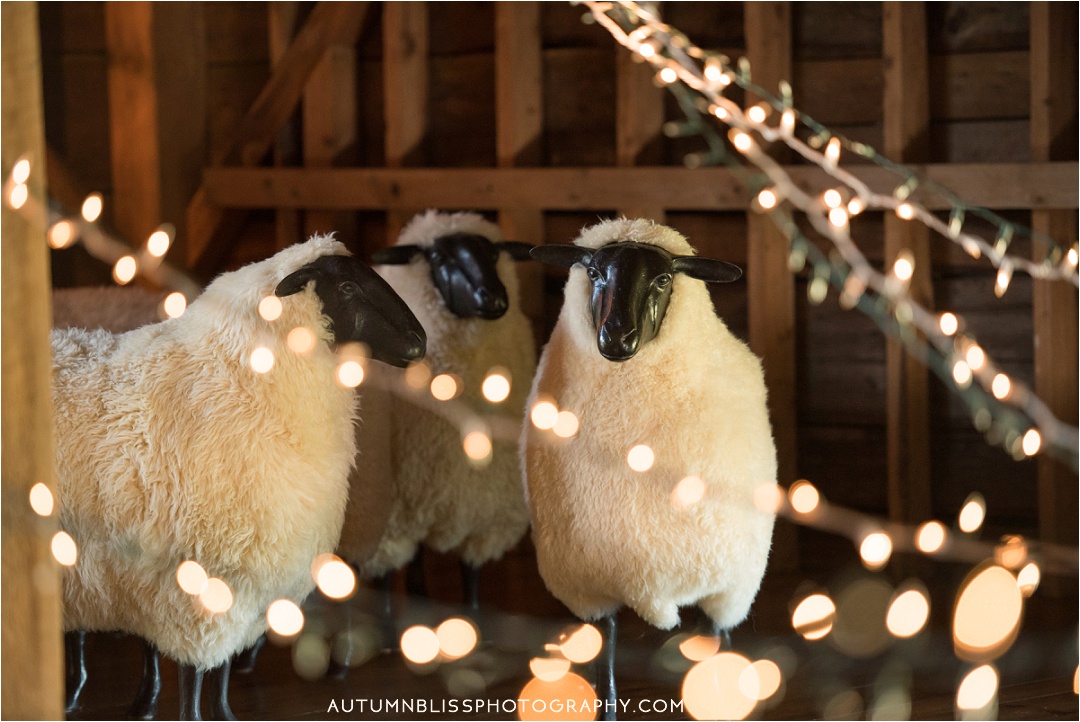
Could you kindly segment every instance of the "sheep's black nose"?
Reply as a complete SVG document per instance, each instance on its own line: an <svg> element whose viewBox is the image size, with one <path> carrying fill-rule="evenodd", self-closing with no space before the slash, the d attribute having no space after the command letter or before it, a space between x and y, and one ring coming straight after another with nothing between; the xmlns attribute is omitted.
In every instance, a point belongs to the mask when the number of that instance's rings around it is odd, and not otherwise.
<svg viewBox="0 0 1080 722"><path fill-rule="evenodd" d="M637 329L631 329L625 332L612 332L605 328L602 328L598 337L598 350L603 357L611 361L626 361L636 355L640 344L640 334Z"/></svg>
<svg viewBox="0 0 1080 722"><path fill-rule="evenodd" d="M474 297L479 313L480 317L491 320L502 317L508 309L508 300L504 294L496 293L492 293L488 288L480 288L475 291Z"/></svg>
<svg viewBox="0 0 1080 722"><path fill-rule="evenodd" d="M404 355L408 361L420 359L426 354L426 338L421 334L414 331L409 333L406 344Z"/></svg>

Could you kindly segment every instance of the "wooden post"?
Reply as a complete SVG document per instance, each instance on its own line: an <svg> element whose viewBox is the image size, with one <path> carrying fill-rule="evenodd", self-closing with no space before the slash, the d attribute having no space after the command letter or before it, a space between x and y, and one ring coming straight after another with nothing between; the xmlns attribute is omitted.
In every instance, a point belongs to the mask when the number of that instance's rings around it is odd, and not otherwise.
<svg viewBox="0 0 1080 722"><path fill-rule="evenodd" d="M344 38L327 48L324 55L305 86L303 102L303 158L305 167L328 167L333 165L339 154L357 141L356 54L355 47L356 37ZM308 210L305 214L305 237L317 232L337 232L339 239L347 241L355 235L355 217L352 213Z"/></svg>
<svg viewBox="0 0 1080 722"><path fill-rule="evenodd" d="M57 529L55 515L44 519L32 511L28 496L32 485L42 483L55 490L51 408L51 359L49 332L51 326L49 261L44 214L40 212L28 219L4 204L2 209L0 310L2 325L0 392L2 396L2 539L2 674L2 718L6 719L61 719L64 713L60 581L57 565L50 554L50 539ZM45 154L41 67L36 3L3 3L0 7L2 34L2 90L3 124L1 170L6 180L18 158L26 156L32 164L28 182L30 203L43 210L46 206Z"/></svg>
<svg viewBox="0 0 1080 722"><path fill-rule="evenodd" d="M660 160L658 139L661 134L664 121L664 101L666 90L656 86L652 66L645 62L635 62L637 55L618 45L615 50L616 54L616 162L619 167L630 167L636 165L658 165ZM624 206L617 209L618 213L629 218L645 217L660 223L665 223L665 213L662 207L650 204Z"/></svg>
<svg viewBox="0 0 1080 722"><path fill-rule="evenodd" d="M387 167L397 168L421 164L424 155L423 144L428 128L429 73L428 62L429 51L428 10L426 2L394 2L386 2L383 7L383 54L385 141L385 158ZM393 243L412 214L409 210L387 213L387 244Z"/></svg>
<svg viewBox="0 0 1080 722"><path fill-rule="evenodd" d="M495 6L495 74L496 114L496 154L499 167L536 166L541 165L542 100L542 57L539 2L498 2ZM544 219L540 208L508 207L499 210L499 221L505 239L539 245L544 243ZM522 309L532 322L539 338L544 314L543 270L540 263L517 263Z"/></svg>
<svg viewBox="0 0 1080 722"><path fill-rule="evenodd" d="M929 439L929 378L927 368L918 360L908 355L898 340L888 339L886 360L888 507L890 518L898 521L921 522L931 517L932 508ZM889 2L883 4L884 97L883 124L885 155L899 163L924 162L928 160L929 109L927 40L924 2ZM929 229L919 222L909 222L887 213L885 217L885 260L888 268L903 249L914 257L915 273L910 282L909 293L913 300L927 308L933 308Z"/></svg>
<svg viewBox="0 0 1080 722"><path fill-rule="evenodd" d="M768 392L770 416L777 449L779 482L786 487L797 478L797 423L795 397L796 357L794 279L788 269L789 242L785 235L767 218L752 212L747 217L748 231L747 280L749 341L751 349L762 358ZM792 78L791 8L788 2L744 3L744 17L747 52L755 83L775 93L779 82ZM798 563L795 527L782 521L776 527L772 564L776 569L793 569Z"/></svg>
<svg viewBox="0 0 1080 722"><path fill-rule="evenodd" d="M1033 161L1063 160L1067 155L1066 148L1075 143L1077 104L1077 50L1076 41L1077 7L1074 3L1036 2L1030 5L1031 87L1031 136ZM1065 281L1033 281L1035 391L1061 421L1077 424L1078 312L1078 291ZM1043 454L1037 461L1039 533L1042 540L1071 544L1076 544L1078 494L1077 475L1056 459ZM1075 210L1036 209L1032 211L1032 228L1048 235L1067 248L1077 242L1077 216ZM1047 254L1046 246L1036 241L1033 248L1034 258L1040 261ZM1075 584L1062 584L1054 591L1075 591Z"/></svg>
<svg viewBox="0 0 1080 722"><path fill-rule="evenodd" d="M293 0L268 3L268 44L271 68L276 68L293 40L298 23L299 5ZM277 209L275 213L275 250L281 250L294 243L303 240L303 230L301 226L299 211L291 209ZM287 122L278 134L273 153L275 166L282 166L293 160L298 153L293 138L294 122Z"/></svg>
<svg viewBox="0 0 1080 722"><path fill-rule="evenodd" d="M199 173L207 154L205 135L206 120L205 29L201 2L157 3L153 2L106 3L105 16L110 114L111 160L113 187L113 220L118 230L133 243L142 243L165 220L177 226L180 243L186 236L186 203L198 185Z"/></svg>

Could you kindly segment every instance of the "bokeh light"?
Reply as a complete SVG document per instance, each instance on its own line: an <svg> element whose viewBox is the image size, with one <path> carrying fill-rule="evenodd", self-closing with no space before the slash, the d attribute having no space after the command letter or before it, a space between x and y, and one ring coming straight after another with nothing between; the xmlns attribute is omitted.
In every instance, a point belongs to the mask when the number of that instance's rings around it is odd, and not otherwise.
<svg viewBox="0 0 1080 722"><path fill-rule="evenodd" d="M995 561L1006 568L1011 570L1020 568L1028 559L1028 546L1023 537L1018 535L1005 535L995 548L994 555Z"/></svg>
<svg viewBox="0 0 1080 722"><path fill-rule="evenodd" d="M431 370L424 362L419 361L411 364L407 367L404 373L404 377L407 385L416 390L421 390L427 387L431 376Z"/></svg>
<svg viewBox="0 0 1080 722"><path fill-rule="evenodd" d="M81 215L86 222L93 223L101 216L103 209L103 200L101 194L94 193L89 195L85 198L81 207Z"/></svg>
<svg viewBox="0 0 1080 722"><path fill-rule="evenodd" d="M836 608L834 603L826 594L811 594L801 601L792 614L792 623L794 630L806 639L811 641L822 639L832 630L836 615Z"/></svg>
<svg viewBox="0 0 1080 722"><path fill-rule="evenodd" d="M671 500L672 505L680 509L686 509L696 504L703 499L706 491L706 487L705 483L701 478L691 475L684 478L678 482L672 491Z"/></svg>
<svg viewBox="0 0 1080 722"><path fill-rule="evenodd" d="M529 666L530 670L535 677L545 682L553 682L557 681L563 677L569 672L571 665L570 660L564 658L552 657L538 657L530 660Z"/></svg>
<svg viewBox="0 0 1080 722"><path fill-rule="evenodd" d="M760 191L757 197L757 202L762 209L769 210L773 208L777 205L778 199L775 192L771 189L766 188Z"/></svg>
<svg viewBox="0 0 1080 722"><path fill-rule="evenodd" d="M406 659L415 664L426 664L432 662L438 657L440 650L440 643L435 631L424 625L416 625L404 630L400 640L401 650Z"/></svg>
<svg viewBox="0 0 1080 722"><path fill-rule="evenodd" d="M48 486L40 482L33 485L29 492L29 500L31 507L35 513L41 516L46 517L51 515L54 509L55 504L53 495Z"/></svg>
<svg viewBox="0 0 1080 722"><path fill-rule="evenodd" d="M965 676L958 687L956 698L956 705L958 709L967 711L978 710L986 707L992 703L997 692L999 679L996 669L991 665L984 665L974 669Z"/></svg>
<svg viewBox="0 0 1080 722"><path fill-rule="evenodd" d="M627 462L630 468L637 472L645 472L652 468L655 461L655 455L652 449L648 445L640 444L631 448L627 455Z"/></svg>
<svg viewBox="0 0 1080 722"><path fill-rule="evenodd" d="M133 280L138 270L138 265L136 259L130 255L125 255L116 261L112 274L115 281L120 285L124 285Z"/></svg>
<svg viewBox="0 0 1080 722"><path fill-rule="evenodd" d="M679 644L680 653L687 659L691 661L698 662L705 660L719 652L720 648L720 642L719 638L701 634L689 636Z"/></svg>
<svg viewBox="0 0 1080 722"><path fill-rule="evenodd" d="M482 383L482 392L485 399L492 403L500 403L506 400L510 394L511 386L509 378L509 373L504 369L498 367L491 370Z"/></svg>
<svg viewBox="0 0 1080 722"><path fill-rule="evenodd" d="M953 621L953 634L956 653L961 659L976 663L993 660L1005 652L1014 641L1020 625L1023 606L1023 598L1016 580L1008 570L1000 566L991 565L972 573L963 585L955 606Z"/></svg>
<svg viewBox="0 0 1080 722"><path fill-rule="evenodd" d="M952 312L945 312L940 315L939 320L939 326L943 334L947 336L951 336L956 333L959 327L958 318Z"/></svg>
<svg viewBox="0 0 1080 722"><path fill-rule="evenodd" d="M53 225L48 232L48 243L51 248L58 249L64 248L71 244L75 238L75 232L73 224L69 221L65 220L61 220Z"/></svg>
<svg viewBox="0 0 1080 722"><path fill-rule="evenodd" d="M603 641L601 633L592 624L584 624L578 628L565 639L560 646L561 653L569 660L577 664L585 664L593 660L601 652Z"/></svg>
<svg viewBox="0 0 1080 722"><path fill-rule="evenodd" d="M12 168L10 176L12 181L17 184L22 184L26 183L30 176L31 166L30 162L25 158L21 158L16 162Z"/></svg>
<svg viewBox="0 0 1080 722"><path fill-rule="evenodd" d="M1041 580L1041 574L1039 566L1034 562L1030 562L1022 568L1017 576L1017 585L1024 597L1030 597L1038 587Z"/></svg>
<svg viewBox="0 0 1080 722"><path fill-rule="evenodd" d="M749 669L756 673L757 685L757 694L755 698L759 701L763 701L774 695L780 688L783 678L781 669L775 662L769 659L760 659L752 663ZM748 693L753 687L748 684L743 693ZM740 676L740 689L743 689L742 678Z"/></svg>
<svg viewBox="0 0 1080 722"><path fill-rule="evenodd" d="M837 208L842 204L843 198L838 190L830 188L831 189L826 190L822 196L822 200L826 207L831 208L829 209Z"/></svg>
<svg viewBox="0 0 1080 722"><path fill-rule="evenodd" d="M430 392L435 399L442 401L448 401L454 398L459 392L459 385L455 377L449 374L439 374L432 379L430 385Z"/></svg>
<svg viewBox="0 0 1080 722"><path fill-rule="evenodd" d="M336 374L339 383L346 388L356 388L363 382L365 375L363 367L357 360L347 360L338 365Z"/></svg>
<svg viewBox="0 0 1080 722"><path fill-rule="evenodd" d="M530 415L531 422L537 428L543 430L548 430L553 428L557 422L559 411L553 403L545 400L546 401L540 401L533 406Z"/></svg>
<svg viewBox="0 0 1080 722"><path fill-rule="evenodd" d="M265 320L269 322L277 320L281 315L283 311L283 305L281 299L274 295L269 295L260 300L258 307L258 314Z"/></svg>
<svg viewBox="0 0 1080 722"><path fill-rule="evenodd" d="M9 204L13 209L18 210L24 206L29 197L28 186L24 184L20 183L12 186L8 198Z"/></svg>
<svg viewBox="0 0 1080 722"><path fill-rule="evenodd" d="M810 513L814 511L818 508L820 501L820 495L816 488L809 481L803 480L798 480L790 488L788 492L789 500L793 509L797 512L804 514Z"/></svg>
<svg viewBox="0 0 1080 722"><path fill-rule="evenodd" d="M196 596L201 595L207 588L209 578L203 567L193 560L188 560L183 562L177 567L176 578L179 585L182 590L191 595Z"/></svg>
<svg viewBox="0 0 1080 722"><path fill-rule="evenodd" d="M920 585L898 592L890 603L886 619L886 627L891 634L899 638L910 638L923 629L928 621L930 608L929 601L926 591Z"/></svg>
<svg viewBox="0 0 1080 722"><path fill-rule="evenodd" d="M942 523L935 521L931 521L921 524L917 529L915 538L917 548L924 553L931 554L940 550L944 545L946 538L946 529Z"/></svg>
<svg viewBox="0 0 1080 722"><path fill-rule="evenodd" d="M357 584L356 575L349 565L337 557L333 557L318 564L315 575L316 583L320 591L326 596L332 599L345 599L351 596L356 589Z"/></svg>
<svg viewBox="0 0 1080 722"><path fill-rule="evenodd" d="M696 664L685 676L682 687L682 693L686 712L696 720L743 720L754 710L760 693L759 682L751 667L750 661L741 655L731 652L722 652Z"/></svg>
<svg viewBox="0 0 1080 722"><path fill-rule="evenodd" d="M489 458L492 453L492 442L490 436L486 433L482 431L471 431L463 438L463 447L466 454L471 460L477 461L481 461Z"/></svg>
<svg viewBox="0 0 1080 722"><path fill-rule="evenodd" d="M551 430L557 436L561 438L570 438L578 433L580 426L579 421L576 415L570 411L566 410L558 411L555 423Z"/></svg>
<svg viewBox="0 0 1080 722"><path fill-rule="evenodd" d="M575 672L568 672L552 683L535 677L526 684L518 695L517 711L519 719L528 722L542 720L563 721L587 719L594 719L590 714L583 715L581 710L586 709L591 710L597 707L597 695L591 684Z"/></svg>
<svg viewBox="0 0 1080 722"><path fill-rule="evenodd" d="M179 292L172 292L163 300L163 309L167 317L175 319L180 317L186 312L187 304L187 300L183 293Z"/></svg>
<svg viewBox="0 0 1080 722"><path fill-rule="evenodd" d="M1003 373L998 373L994 378L992 382L992 392L995 398L999 400L1003 400L1008 397L1011 391L1011 382L1008 376Z"/></svg>
<svg viewBox="0 0 1080 722"><path fill-rule="evenodd" d="M776 514L782 509L785 497L784 491L775 482L765 482L755 486L753 494L753 501L755 508L764 513L771 514Z"/></svg>
<svg viewBox="0 0 1080 722"><path fill-rule="evenodd" d="M78 551L77 546L73 538L66 531L59 531L52 537L51 544L51 551L53 556L57 562L64 566L70 567L76 564L78 556Z"/></svg>
<svg viewBox="0 0 1080 722"><path fill-rule="evenodd" d="M984 500L981 494L973 493L967 499L961 509L958 519L958 525L961 530L966 533L972 533L978 530L982 525L985 518L986 509Z"/></svg>
<svg viewBox="0 0 1080 722"><path fill-rule="evenodd" d="M172 240L168 232L159 229L151 234L147 241L147 251L151 256L159 258L164 256L168 251Z"/></svg>
<svg viewBox="0 0 1080 722"><path fill-rule="evenodd" d="M891 585L879 576L862 576L842 587L837 594L835 620L829 639L832 645L846 655L857 658L870 658L880 653L891 641L886 625L887 613L894 591Z"/></svg>
<svg viewBox="0 0 1080 722"><path fill-rule="evenodd" d="M869 569L876 570L885 566L891 556L893 545L891 538L885 532L873 532L865 537L860 545L859 552L864 565Z"/></svg>
<svg viewBox="0 0 1080 722"><path fill-rule="evenodd" d="M266 617L268 626L277 634L283 637L291 637L301 632L305 622L303 613L300 607L292 601L287 599L278 599L267 608Z"/></svg>
<svg viewBox="0 0 1080 722"><path fill-rule="evenodd" d="M1022 449L1025 455L1029 456L1033 456L1038 453L1042 445L1042 438L1040 433L1037 429L1031 428L1024 435L1022 439Z"/></svg>
<svg viewBox="0 0 1080 722"><path fill-rule="evenodd" d="M260 346L252 350L249 361L251 369L257 373L263 374L269 372L275 364L275 357L273 351L266 347Z"/></svg>
<svg viewBox="0 0 1080 722"><path fill-rule="evenodd" d="M305 326L298 326L290 331L287 336L286 341L287 345L292 352L299 355L304 355L310 352L314 349L317 339L313 331Z"/></svg>
<svg viewBox="0 0 1080 722"><path fill-rule="evenodd" d="M435 631L441 653L449 659L458 659L467 655L475 649L479 640L479 636L476 627L468 620L459 617L455 617L446 620L437 627Z"/></svg>
<svg viewBox="0 0 1080 722"><path fill-rule="evenodd" d="M199 594L199 598L205 608L213 614L223 614L230 610L234 602L232 592L228 584L221 579L212 576L207 582L205 589Z"/></svg>
<svg viewBox="0 0 1080 722"><path fill-rule="evenodd" d="M897 216L904 220L910 220L914 218L914 208L908 203L905 202L898 205L895 210Z"/></svg>

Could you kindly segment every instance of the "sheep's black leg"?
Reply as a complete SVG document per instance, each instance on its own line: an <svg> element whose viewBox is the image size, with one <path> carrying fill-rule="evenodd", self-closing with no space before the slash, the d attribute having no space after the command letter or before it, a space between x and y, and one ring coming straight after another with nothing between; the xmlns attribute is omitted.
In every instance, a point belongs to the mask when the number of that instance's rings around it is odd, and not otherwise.
<svg viewBox="0 0 1080 722"><path fill-rule="evenodd" d="M228 686L230 674L230 660L207 672L208 689L210 696L211 713L210 718L214 720L236 720L229 706L228 697Z"/></svg>
<svg viewBox="0 0 1080 722"><path fill-rule="evenodd" d="M82 630L75 630L65 633L66 702L65 711L69 713L76 709L79 704L79 698L87 680L87 673L85 663L85 640L86 632Z"/></svg>
<svg viewBox="0 0 1080 722"><path fill-rule="evenodd" d="M353 653L351 632L352 622L352 606L347 600L341 609L344 624L342 631L338 633L337 639L343 642L344 649L339 649L339 642L335 640L334 649L335 654L332 654L326 674L328 678L340 680L345 679L348 674Z"/></svg>
<svg viewBox="0 0 1080 722"><path fill-rule="evenodd" d="M730 634L728 630L721 629L718 623L710 617L698 606L697 611L698 616L697 633L704 636L718 639L721 650L732 649Z"/></svg>
<svg viewBox="0 0 1080 722"><path fill-rule="evenodd" d="M617 700L614 669L615 659L615 646L617 634L617 627L616 614L613 613L599 621L598 625L603 636L603 648L596 661L596 690L601 707L599 720L616 720Z"/></svg>
<svg viewBox="0 0 1080 722"><path fill-rule="evenodd" d="M474 616L478 613L480 608L479 597L479 589L480 567L461 561L461 569L463 588L464 606Z"/></svg>
<svg viewBox="0 0 1080 722"><path fill-rule="evenodd" d="M201 691L203 676L203 672L190 665L178 664L179 692L179 703L178 720L202 720L200 705Z"/></svg>
<svg viewBox="0 0 1080 722"><path fill-rule="evenodd" d="M377 579L376 583L379 588L382 608L380 618L382 641L382 649L393 652L397 645L397 636L393 616L393 587L394 571L389 571Z"/></svg>
<svg viewBox="0 0 1080 722"><path fill-rule="evenodd" d="M157 649L148 640L143 640L144 656L144 667L142 681L135 699L128 713L129 719L152 720L156 715L161 688L160 667L159 663L160 657Z"/></svg>
<svg viewBox="0 0 1080 722"><path fill-rule="evenodd" d="M266 634L259 637L253 644L243 651L236 655L233 665L233 671L244 674L250 673L254 670L259 652L266 642Z"/></svg>
<svg viewBox="0 0 1080 722"><path fill-rule="evenodd" d="M407 593L411 596L427 597L426 584L424 572L423 549L419 548L416 554L407 566L406 587Z"/></svg>

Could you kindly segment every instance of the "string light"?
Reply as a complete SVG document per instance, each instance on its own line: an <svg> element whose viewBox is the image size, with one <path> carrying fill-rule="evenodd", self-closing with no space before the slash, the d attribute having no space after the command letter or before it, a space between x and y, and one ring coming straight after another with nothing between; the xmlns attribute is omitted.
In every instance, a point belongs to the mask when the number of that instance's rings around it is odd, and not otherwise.
<svg viewBox="0 0 1080 722"><path fill-rule="evenodd" d="M965 354L966 361L971 370L978 371L982 369L986 361L986 356L981 347L976 344L972 344L968 348Z"/></svg>
<svg viewBox="0 0 1080 722"><path fill-rule="evenodd" d="M999 267L996 277L994 291L996 296L999 298L1003 297L1009 286L1012 276L1012 270L1011 266L1004 264Z"/></svg>
<svg viewBox="0 0 1080 722"><path fill-rule="evenodd" d="M832 226L839 229L844 228L848 223L848 215L845 209L837 207L831 210L828 215L829 221Z"/></svg>
<svg viewBox="0 0 1080 722"><path fill-rule="evenodd" d="M748 152L753 146L753 141L749 135L740 131L734 131L731 138L733 144L736 149L744 153Z"/></svg>
<svg viewBox="0 0 1080 722"><path fill-rule="evenodd" d="M307 354L314 350L317 340L313 330L303 326L298 326L290 331L286 338L286 343L289 349L294 353L302 356ZM363 369L360 367L361 372L360 377L362 382L363 376ZM340 378L341 370L339 369L338 373ZM358 362L357 366L361 366Z"/></svg>
<svg viewBox="0 0 1080 722"><path fill-rule="evenodd" d="M459 617L455 617L446 620L439 625L435 631L441 653L450 660L459 659L466 656L474 650L479 640L479 636L475 626L467 620Z"/></svg>
<svg viewBox="0 0 1080 722"><path fill-rule="evenodd" d="M809 514L813 512L818 508L820 500L819 493L814 485L805 480L801 480L793 484L789 491L789 499L793 509L801 514Z"/></svg>
<svg viewBox="0 0 1080 722"><path fill-rule="evenodd" d="M919 550L927 554L932 554L941 550L946 540L946 529L940 522L934 521L930 521L919 526L916 535L916 545Z"/></svg>
<svg viewBox="0 0 1080 722"><path fill-rule="evenodd" d="M440 650L439 638L434 631L425 625L414 625L403 632L400 640L400 644L403 656L409 661L415 664L422 665L430 663L438 657Z"/></svg>
<svg viewBox="0 0 1080 722"><path fill-rule="evenodd" d="M457 396L460 390L457 380L451 374L439 374L432 379L430 386L431 395L436 399L442 401L447 401Z"/></svg>
<svg viewBox="0 0 1080 722"><path fill-rule="evenodd" d="M994 376L992 384L992 392L995 398L999 400L1003 400L1008 397L1011 390L1011 383L1007 375L1000 373Z"/></svg>
<svg viewBox="0 0 1080 722"><path fill-rule="evenodd" d="M961 509L958 519L958 525L961 530L966 533L973 533L980 528L985 518L986 509L984 500L981 494L973 493L967 499Z"/></svg>
<svg viewBox="0 0 1080 722"><path fill-rule="evenodd" d="M268 373L273 368L275 361L275 356L272 350L263 346L259 346L252 350L249 359L249 364L253 371L260 374Z"/></svg>
<svg viewBox="0 0 1080 722"><path fill-rule="evenodd" d="M47 517L53 513L54 507L54 498L50 489L43 483L40 482L33 485L29 492L29 502L33 511L40 516Z"/></svg>
<svg viewBox="0 0 1080 722"><path fill-rule="evenodd" d="M465 436L463 440L463 447L466 454L471 460L478 461L488 459L492 453L492 442L489 436L485 432L479 431L472 431Z"/></svg>
<svg viewBox="0 0 1080 722"><path fill-rule="evenodd" d="M864 538L859 548L860 556L865 566L872 570L880 569L886 565L891 555L893 547L892 541L886 532L873 532Z"/></svg>
<svg viewBox="0 0 1080 722"><path fill-rule="evenodd" d="M893 274L900 282L908 282L912 278L914 271L914 259L910 251L903 249L898 255L894 262L892 269Z"/></svg>
<svg viewBox="0 0 1080 722"><path fill-rule="evenodd" d="M29 161L25 158L20 158L13 167L10 175L11 179L14 183L19 185L26 184L30 176L31 166Z"/></svg>
<svg viewBox="0 0 1080 722"><path fill-rule="evenodd" d="M559 411L555 405L549 401L540 401L534 405L530 415L531 421L536 428L543 430L549 430L553 428L557 422Z"/></svg>
<svg viewBox="0 0 1080 722"><path fill-rule="evenodd" d="M637 472L645 472L652 468L655 461L655 454L649 446L643 444L639 444L631 448L627 455L627 462L630 468Z"/></svg>
<svg viewBox="0 0 1080 722"><path fill-rule="evenodd" d="M199 594L199 598L206 610L214 614L224 614L232 608L234 600L231 588L222 579L211 577L207 582L205 589Z"/></svg>
<svg viewBox="0 0 1080 722"><path fill-rule="evenodd" d="M562 410L557 413L554 424L551 428L552 432L557 436L564 439L572 437L577 434L580 424L576 415L568 410Z"/></svg>
<svg viewBox="0 0 1080 722"><path fill-rule="evenodd" d="M945 312L940 315L939 320L939 326L942 333L947 336L952 336L958 331L959 325L957 317L950 312Z"/></svg>
<svg viewBox="0 0 1080 722"><path fill-rule="evenodd" d="M498 367L491 370L482 383L482 393L485 399L491 403L500 403L504 401L508 398L511 388L509 377L509 373L505 368Z"/></svg>
<svg viewBox="0 0 1080 722"><path fill-rule="evenodd" d="M343 386L347 388L356 388L363 382L365 375L362 365L357 360L347 360L338 365L336 374L338 382Z"/></svg>
<svg viewBox="0 0 1080 722"><path fill-rule="evenodd" d="M920 587L902 591L895 595L889 606L886 619L886 627L893 636L903 639L912 637L924 628L929 617L930 606L928 596L924 589Z"/></svg>
<svg viewBox="0 0 1080 722"><path fill-rule="evenodd" d="M915 217L914 208L908 203L904 202L897 205L895 212L898 217L904 220L911 220Z"/></svg>
<svg viewBox="0 0 1080 722"><path fill-rule="evenodd" d="M62 565L68 567L74 566L77 562L78 554L77 546L73 538L66 531L58 531L52 538L50 546L52 554L56 561Z"/></svg>
<svg viewBox="0 0 1080 722"><path fill-rule="evenodd" d="M770 189L764 189L757 195L757 202L760 207L765 210L769 210L775 207L778 203L778 199L774 191Z"/></svg>
<svg viewBox="0 0 1080 722"><path fill-rule="evenodd" d="M671 68L667 68L662 69L658 76L661 81L666 84L675 82L678 77L676 72Z"/></svg>
<svg viewBox="0 0 1080 722"><path fill-rule="evenodd" d="M751 107L747 110L747 116L752 122L759 123L763 123L768 115L766 105L758 104ZM674 76L674 71L671 72Z"/></svg>
<svg viewBox="0 0 1080 722"><path fill-rule="evenodd" d="M305 621L303 612L297 604L287 599L279 599L270 604L266 613L267 624L272 631L282 637L291 637L300 633L303 629Z"/></svg>
<svg viewBox="0 0 1080 722"><path fill-rule="evenodd" d="M163 301L163 309L167 317L175 319L180 317L185 313L187 306L187 300L183 293L179 292L171 292Z"/></svg>
<svg viewBox="0 0 1080 722"><path fill-rule="evenodd" d="M792 614L792 626L803 638L809 641L819 640L827 636L832 629L835 621L836 609L835 604L827 595L818 593L808 596L799 603Z"/></svg>
<svg viewBox="0 0 1080 722"><path fill-rule="evenodd" d="M586 664L592 661L601 651L603 642L602 635L592 624L584 624L578 628L563 641L559 648L562 654L570 661L577 664Z"/></svg>
<svg viewBox="0 0 1080 722"><path fill-rule="evenodd" d="M269 322L276 321L281 315L283 311L283 305L281 299L275 295L268 295L260 300L258 307L258 314L265 320Z"/></svg>
<svg viewBox="0 0 1080 722"><path fill-rule="evenodd" d="M178 584L183 591L193 596L201 595L207 588L209 581L209 577L201 565L192 560L188 560L181 563L177 568L176 577Z"/></svg>
<svg viewBox="0 0 1080 722"><path fill-rule="evenodd" d="M132 255L127 255L122 257L115 263L112 274L115 281L120 285L124 285L133 280L138 270L138 265L136 260Z"/></svg>
<svg viewBox="0 0 1080 722"><path fill-rule="evenodd" d="M1029 456L1033 456L1037 454L1041 448L1042 442L1041 436L1038 430L1033 428L1028 430L1024 435L1022 441L1022 449L1025 455Z"/></svg>
<svg viewBox="0 0 1080 722"><path fill-rule="evenodd" d="M822 201L827 208L834 209L838 208L842 205L843 201L841 194L835 189L829 189L822 195Z"/></svg>
<svg viewBox="0 0 1080 722"><path fill-rule="evenodd" d="M981 662L997 658L1011 646L1019 629L1023 605L1023 598L1014 576L1006 569L997 565L988 565L973 572L964 583L955 606L953 620L953 635L955 651L959 657L968 661Z"/></svg>
<svg viewBox="0 0 1080 722"><path fill-rule="evenodd" d="M676 508L683 509L689 508L703 499L706 491L706 486L704 481L700 478L696 476L687 476L678 482L672 492L672 503Z"/></svg>
<svg viewBox="0 0 1080 722"><path fill-rule="evenodd" d="M356 589L357 582L355 574L350 566L332 554L318 556L313 563L315 580L318 588L327 597L337 600L346 599L352 596Z"/></svg>
<svg viewBox="0 0 1080 722"><path fill-rule="evenodd" d="M147 251L152 257L160 258L164 256L168 251L172 240L169 234L164 230L159 229L150 235L147 241Z"/></svg>
<svg viewBox="0 0 1080 722"><path fill-rule="evenodd" d="M18 210L22 208L26 203L29 197L28 186L22 183L19 183L12 186L8 196L8 202L11 208Z"/></svg>
<svg viewBox="0 0 1080 722"><path fill-rule="evenodd" d="M965 361L961 360L957 360L953 365L952 376L958 387L965 388L970 384L972 377L971 369Z"/></svg>
<svg viewBox="0 0 1080 722"><path fill-rule="evenodd" d="M103 211L103 200L101 194L94 193L87 196L84 200L80 211L83 218L87 223L94 223L101 215Z"/></svg>
<svg viewBox="0 0 1080 722"><path fill-rule="evenodd" d="M50 229L47 238L50 247L57 250L65 248L71 244L76 238L74 226L70 221L62 220L52 225Z"/></svg>
<svg viewBox="0 0 1080 722"><path fill-rule="evenodd" d="M1024 597L1030 597L1038 587L1041 580L1041 575L1039 567L1035 562L1029 562L1020 571L1017 576L1017 585Z"/></svg>
<svg viewBox="0 0 1080 722"><path fill-rule="evenodd" d="M999 679L996 669L991 665L984 665L974 669L965 676L958 687L956 699L956 705L959 710L968 711L980 710L990 705L997 693Z"/></svg>

